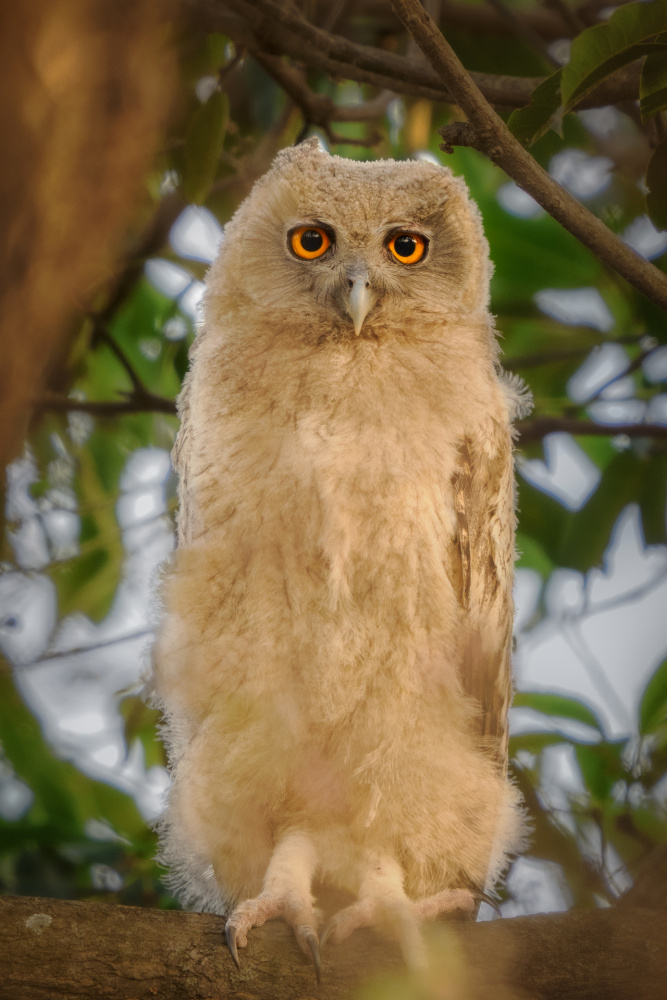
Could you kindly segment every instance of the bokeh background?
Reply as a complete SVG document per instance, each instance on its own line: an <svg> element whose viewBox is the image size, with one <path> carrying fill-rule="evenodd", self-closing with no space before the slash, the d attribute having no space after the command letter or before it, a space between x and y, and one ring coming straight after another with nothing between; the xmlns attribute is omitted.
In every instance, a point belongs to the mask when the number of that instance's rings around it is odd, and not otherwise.
<svg viewBox="0 0 667 1000"><path fill-rule="evenodd" d="M495 266L491 295L506 368L526 379L536 404L517 442L519 530L516 587L516 699L512 714L513 771L533 822L530 851L513 864L501 893L505 915L610 904L629 886L640 863L667 835L667 339L665 315L608 269L481 154L466 148L444 155L436 129L459 116L452 105L331 75L293 58L281 61L305 89L343 112L315 123L279 74L249 43L241 3L119 4L117 21L92 0L61 0L5 17L5 44L19 63L4 80L0 114L8 139L7 255L0 328L7 353L5 399L21 389L32 416L3 425L8 457L0 597L0 892L177 906L162 883L152 827L169 784L155 714L139 696L151 642L151 581L174 545L175 483L168 456L178 428L174 404L196 333L205 275L231 214L280 148L313 134L335 155L364 159L413 157L445 164L464 177L480 207ZM653 150L665 137L660 113L647 124L630 100L571 113L530 150L552 175L643 256L665 271L667 236L646 213L646 172ZM458 3L435 4L445 34L469 70L543 78L568 59L571 40L611 15L601 4ZM419 57L385 2L298 4L308 21L360 44Z"/></svg>

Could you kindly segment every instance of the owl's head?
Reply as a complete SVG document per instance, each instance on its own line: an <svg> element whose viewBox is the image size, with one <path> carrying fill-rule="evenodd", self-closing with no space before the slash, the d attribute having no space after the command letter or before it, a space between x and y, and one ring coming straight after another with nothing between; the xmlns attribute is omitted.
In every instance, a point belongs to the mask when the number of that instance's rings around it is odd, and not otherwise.
<svg viewBox="0 0 667 1000"><path fill-rule="evenodd" d="M302 144L283 150L226 227L224 245L209 279L208 308L216 298L233 299L276 316L296 332L327 337L381 336L384 332L411 329L419 317L427 324L464 313L477 314L486 312L491 268L478 210L469 198L465 184L446 168L424 161L353 161L326 154L314 138Z"/></svg>

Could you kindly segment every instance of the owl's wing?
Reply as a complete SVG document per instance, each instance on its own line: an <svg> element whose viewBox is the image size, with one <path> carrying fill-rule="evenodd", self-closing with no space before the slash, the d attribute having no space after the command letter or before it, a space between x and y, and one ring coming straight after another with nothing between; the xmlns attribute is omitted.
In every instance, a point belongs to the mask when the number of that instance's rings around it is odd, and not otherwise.
<svg viewBox="0 0 667 1000"><path fill-rule="evenodd" d="M509 428L493 421L483 442L466 437L460 444L457 467L452 477L457 524L457 536L451 565L452 577L464 615L465 626L461 667L461 680L464 691L480 705L479 732L481 744L487 748L505 769L507 760L508 712L512 696L511 655L513 620L512 584L514 553L514 508L512 446Z"/></svg>
<svg viewBox="0 0 667 1000"><path fill-rule="evenodd" d="M191 529L190 520L192 505L190 494L190 472L189 468L191 452L191 427L192 423L190 399L192 391L192 374L187 372L181 392L178 397L177 404L180 426L171 454L172 465L178 476L179 506L177 517L178 541L179 546L188 543L191 539ZM195 340L190 350L190 358L194 358L194 352L199 340Z"/></svg>

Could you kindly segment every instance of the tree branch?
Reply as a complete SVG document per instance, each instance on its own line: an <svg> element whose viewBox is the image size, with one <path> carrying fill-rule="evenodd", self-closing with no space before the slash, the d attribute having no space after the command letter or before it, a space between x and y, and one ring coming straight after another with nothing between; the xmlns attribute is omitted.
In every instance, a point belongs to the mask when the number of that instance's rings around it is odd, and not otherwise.
<svg viewBox="0 0 667 1000"><path fill-rule="evenodd" d="M632 250L542 168L512 134L500 117L496 114L441 33L417 0L391 0L392 7L419 45L468 118L468 122L456 122L439 130L444 141L441 147L445 152L451 152L454 145L471 146L486 155L494 162L554 218L602 260L659 307L667 311L667 276Z"/></svg>
<svg viewBox="0 0 667 1000"><path fill-rule="evenodd" d="M175 401L155 394L143 388L126 394L122 400L103 401L83 400L61 396L55 393L46 393L34 400L34 409L39 412L82 412L99 417L112 417L145 412L152 412L176 415L177 411Z"/></svg>
<svg viewBox="0 0 667 1000"><path fill-rule="evenodd" d="M224 0L225 6L212 0L182 0L200 26L226 32L237 44L270 54L284 53L299 63L325 72L335 77L369 83L380 88L441 102L457 103L456 96L428 66L418 64L404 56L356 43L312 25L289 7L282 7L273 0ZM489 102L496 107L515 108L527 106L532 92L546 77L519 77L473 72L471 76ZM578 108L598 107L638 98L639 64L633 64L620 70L605 81L582 101Z"/></svg>
<svg viewBox="0 0 667 1000"><path fill-rule="evenodd" d="M539 416L532 419L518 422L516 426L519 436L519 446L541 440L550 433L559 432L569 433L575 436L614 436L623 435L633 438L650 438L667 441L667 424L641 423L627 423L605 424L587 420L557 416Z"/></svg>
<svg viewBox="0 0 667 1000"><path fill-rule="evenodd" d="M304 118L304 130L313 125L321 127L325 132L330 142L340 141L351 142L356 141L333 135L330 122L367 122L385 113L388 106L395 96L390 92L384 92L371 101L348 105L337 105L327 96L315 93L308 86L303 73L288 65L279 57L267 55L256 49L250 51L253 57L278 84L300 109ZM371 145L381 140L380 133L376 133L363 141L364 145Z"/></svg>
<svg viewBox="0 0 667 1000"><path fill-rule="evenodd" d="M581 28L575 30L574 23L588 26L598 22L600 13L608 4L607 0L586 0L578 6L571 6L563 0L560 4L556 1L516 11L516 17L533 31L548 42L578 34ZM473 4L451 0L441 0L439 24L449 27L462 28L476 34L508 35L509 29L507 21L492 8L482 4ZM352 9L354 15L372 18L385 31L396 30L396 22L389 12L386 0L355 0ZM314 20L322 21L322 11L327 9L332 0L316 0L308 6L315 11ZM345 27L346 17L342 16L340 23Z"/></svg>
<svg viewBox="0 0 667 1000"><path fill-rule="evenodd" d="M0 899L0 1000L48 1000L57 995L73 1000L128 1000L177 1000L244 996L245 1000L294 1000L316 996L321 1000L343 1000L362 982L384 974L384 987L379 983L377 996L386 995L389 976L394 994L404 982L405 995L444 996L443 983L448 983L447 995L460 1000L486 1000L494 995L505 1000L635 1000L662 1000L667 972L667 914L656 910L622 907L514 918L474 924L456 923L433 925L431 939L432 972L410 980L402 967L397 947L368 931L358 931L342 945L324 950L322 987L316 987L312 968L299 950L290 929L278 921L253 930L238 973L223 943L221 918L211 915L153 910L93 902L80 902L7 896Z"/></svg>

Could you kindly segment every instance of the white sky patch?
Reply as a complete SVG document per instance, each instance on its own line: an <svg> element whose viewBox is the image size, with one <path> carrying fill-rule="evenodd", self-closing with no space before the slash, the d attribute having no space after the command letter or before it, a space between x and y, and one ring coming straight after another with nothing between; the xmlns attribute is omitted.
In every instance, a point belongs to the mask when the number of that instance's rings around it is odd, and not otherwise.
<svg viewBox="0 0 667 1000"><path fill-rule="evenodd" d="M18 666L30 663L45 652L57 620L57 599L55 586L49 577L41 574L10 572L0 575L0 649L8 660Z"/></svg>
<svg viewBox="0 0 667 1000"><path fill-rule="evenodd" d="M642 371L647 380L654 383L667 381L667 346L660 346L645 357L642 363Z"/></svg>
<svg viewBox="0 0 667 1000"><path fill-rule="evenodd" d="M667 602L667 550L664 546L644 547L639 508L631 504L619 515L604 561L604 569L592 569L586 576L584 606L572 612L563 604L558 615L551 614L530 631L519 636L514 664L518 690L543 691L577 698L592 707L603 723L608 738L625 738L636 732L638 704L648 680L667 652L667 629L665 621Z"/></svg>
<svg viewBox="0 0 667 1000"><path fill-rule="evenodd" d="M177 298L193 281L191 274L183 268L173 262L159 258L152 258L146 262L144 270L147 279L158 291L170 298Z"/></svg>
<svg viewBox="0 0 667 1000"><path fill-rule="evenodd" d="M626 351L621 345L608 343L596 348L591 352L584 362L568 381L566 389L569 396L575 403L583 403L598 393L601 389L626 371L630 362Z"/></svg>
<svg viewBox="0 0 667 1000"><path fill-rule="evenodd" d="M521 189L513 181L501 186L496 193L499 204L509 213L520 218L531 219L544 215L544 211L538 203L526 192Z"/></svg>
<svg viewBox="0 0 667 1000"><path fill-rule="evenodd" d="M569 434L559 433L548 434L543 441L545 460L518 457L517 462L518 469L523 478L539 489L553 496L571 511L582 508L599 483L601 476L600 470Z"/></svg>
<svg viewBox="0 0 667 1000"><path fill-rule="evenodd" d="M569 290L555 289L545 289L537 292L534 298L539 309L547 315L565 324L589 326L602 332L609 332L615 325L613 316L597 289L589 287Z"/></svg>
<svg viewBox="0 0 667 1000"><path fill-rule="evenodd" d="M520 631L527 623L533 615L536 609L542 587L542 578L537 571L525 568L519 568L515 571L514 590L515 620L515 630Z"/></svg>
<svg viewBox="0 0 667 1000"><path fill-rule="evenodd" d="M622 237L625 243L646 259L651 260L663 254L667 248L667 232L661 232L656 229L648 216L644 215L634 220L625 231Z"/></svg>
<svg viewBox="0 0 667 1000"><path fill-rule="evenodd" d="M645 377L648 382L667 382L667 346L663 347L659 347L644 358L642 362L642 371Z"/></svg>
<svg viewBox="0 0 667 1000"><path fill-rule="evenodd" d="M613 161L607 157L591 157L581 149L567 149L553 156L549 166L549 172L556 181L581 200L589 199L602 192L608 187L611 180L610 172L613 166Z"/></svg>
<svg viewBox="0 0 667 1000"><path fill-rule="evenodd" d="M199 309L205 290L205 286L203 282L197 281L193 281L188 288L180 298L179 303L181 309L194 320L199 319Z"/></svg>
<svg viewBox="0 0 667 1000"><path fill-rule="evenodd" d="M592 134L602 138L607 138L620 127L621 115L617 109L611 105L601 108L587 109L576 112L578 116L588 131Z"/></svg>
<svg viewBox="0 0 667 1000"><path fill-rule="evenodd" d="M189 330L188 324L182 316L173 316L164 325L162 332L166 339L172 341L178 341L184 339Z"/></svg>
<svg viewBox="0 0 667 1000"><path fill-rule="evenodd" d="M435 155L429 151L425 150L422 150L415 153L412 158L419 161L423 162L427 162L432 164L436 166L441 166L441 163Z"/></svg>
<svg viewBox="0 0 667 1000"><path fill-rule="evenodd" d="M557 864L527 857L519 857L514 863L506 881L512 898L501 905L503 917L519 916L528 914L565 911L570 907L571 901L560 868Z"/></svg>
<svg viewBox="0 0 667 1000"><path fill-rule="evenodd" d="M104 731L108 724L108 719L100 712L85 712L72 716L68 716L61 719L59 724L63 730L80 735L90 735Z"/></svg>
<svg viewBox="0 0 667 1000"><path fill-rule="evenodd" d="M169 238L172 247L179 256L204 262L210 263L214 260L223 237L223 230L215 216L206 208L194 206L189 206L181 214L172 227Z"/></svg>
<svg viewBox="0 0 667 1000"><path fill-rule="evenodd" d="M638 399L628 399L619 401L607 400L601 400L591 403L587 409L593 420L601 424L639 424L644 420L646 409L646 403Z"/></svg>
<svg viewBox="0 0 667 1000"><path fill-rule="evenodd" d="M92 752L91 756L92 760L102 765L106 768L113 768L119 763L120 757L120 751L117 745L113 744L109 744Z"/></svg>
<svg viewBox="0 0 667 1000"><path fill-rule="evenodd" d="M660 394L652 398L648 403L645 415L646 421L650 423L667 424L667 394Z"/></svg>

